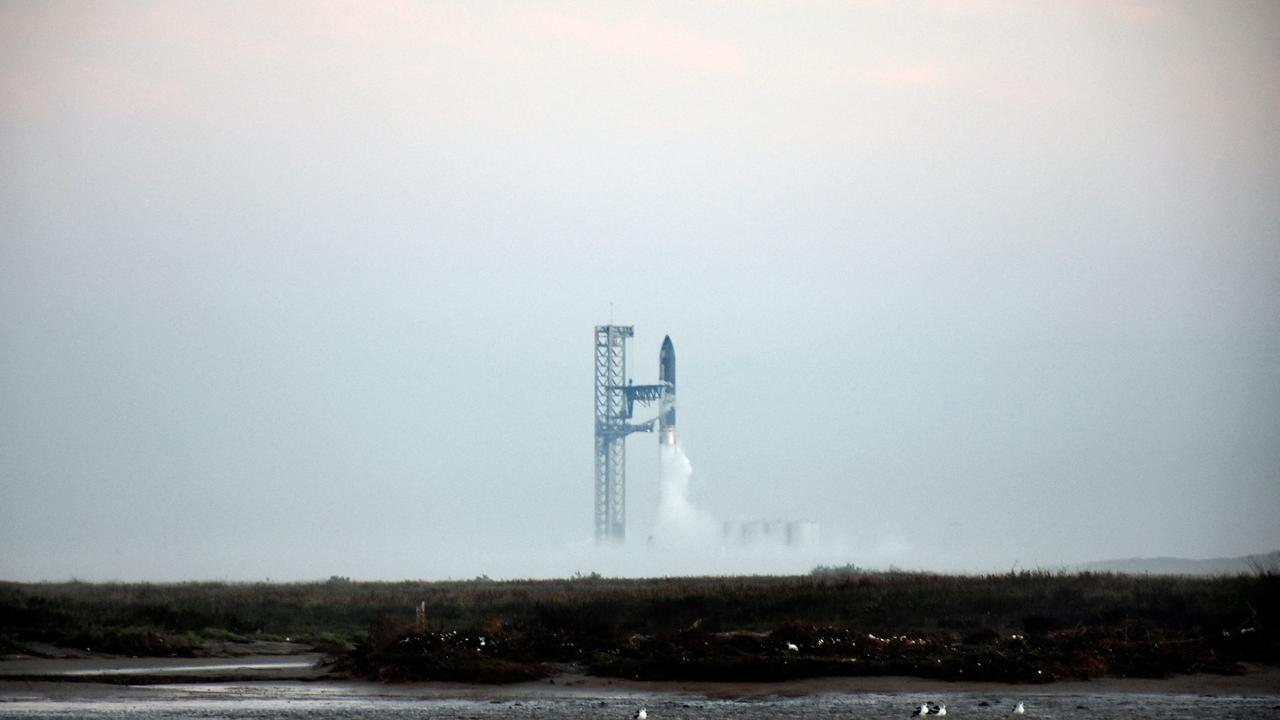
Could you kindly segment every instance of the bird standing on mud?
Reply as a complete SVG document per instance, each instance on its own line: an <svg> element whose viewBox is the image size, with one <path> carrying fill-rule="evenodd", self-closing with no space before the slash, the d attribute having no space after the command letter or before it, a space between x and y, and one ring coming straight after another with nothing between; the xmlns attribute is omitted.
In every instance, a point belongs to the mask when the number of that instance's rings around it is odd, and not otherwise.
<svg viewBox="0 0 1280 720"><path fill-rule="evenodd" d="M1024 715L1026 711L1023 702L1019 702L1013 707L1012 713L1016 715Z"/></svg>
<svg viewBox="0 0 1280 720"><path fill-rule="evenodd" d="M633 720L647 720L647 713L645 708L640 708L633 716Z"/></svg>

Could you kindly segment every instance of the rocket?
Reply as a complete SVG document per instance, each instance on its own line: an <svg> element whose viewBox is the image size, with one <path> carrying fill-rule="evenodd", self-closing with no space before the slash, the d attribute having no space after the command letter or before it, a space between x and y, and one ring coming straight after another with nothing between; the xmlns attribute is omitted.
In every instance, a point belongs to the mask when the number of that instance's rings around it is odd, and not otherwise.
<svg viewBox="0 0 1280 720"><path fill-rule="evenodd" d="M675 355L673 345L669 336L665 336L661 348L659 360L659 381L663 388L660 400L660 412L658 420L659 443L661 447L675 446L675 431L676 423L675 404L676 398Z"/></svg>

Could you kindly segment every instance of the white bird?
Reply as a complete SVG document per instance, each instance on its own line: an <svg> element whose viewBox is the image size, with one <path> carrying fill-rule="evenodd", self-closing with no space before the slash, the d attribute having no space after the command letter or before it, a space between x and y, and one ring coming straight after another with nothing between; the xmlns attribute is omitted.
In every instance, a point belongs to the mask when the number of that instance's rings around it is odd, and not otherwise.
<svg viewBox="0 0 1280 720"><path fill-rule="evenodd" d="M926 716L930 714L930 710L927 704L922 703L912 714L914 718L914 716Z"/></svg>
<svg viewBox="0 0 1280 720"><path fill-rule="evenodd" d="M1012 713L1018 715L1024 715L1026 711L1023 702L1019 702L1013 707Z"/></svg>
<svg viewBox="0 0 1280 720"><path fill-rule="evenodd" d="M798 652L799 648L795 643L788 642L786 646L787 650L791 652Z"/></svg>
<svg viewBox="0 0 1280 720"><path fill-rule="evenodd" d="M935 715L941 716L945 716L947 714L946 705L940 705L931 709L931 713Z"/></svg>
<svg viewBox="0 0 1280 720"><path fill-rule="evenodd" d="M647 712L645 708L640 708L634 715L634 720L647 720Z"/></svg>

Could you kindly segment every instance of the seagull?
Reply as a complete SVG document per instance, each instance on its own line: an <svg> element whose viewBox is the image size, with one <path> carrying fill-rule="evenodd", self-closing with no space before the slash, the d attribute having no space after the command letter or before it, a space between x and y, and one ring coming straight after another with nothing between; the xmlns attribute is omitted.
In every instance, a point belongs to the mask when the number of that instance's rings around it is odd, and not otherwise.
<svg viewBox="0 0 1280 720"><path fill-rule="evenodd" d="M1013 707L1012 713L1016 715L1024 715L1026 711L1023 702L1019 702Z"/></svg>
<svg viewBox="0 0 1280 720"><path fill-rule="evenodd" d="M787 650L791 652L798 652L799 648L795 643L788 642L786 646Z"/></svg>
<svg viewBox="0 0 1280 720"><path fill-rule="evenodd" d="M930 714L930 707L926 704L923 703L912 713L913 717L918 716L926 716Z"/></svg>
<svg viewBox="0 0 1280 720"><path fill-rule="evenodd" d="M645 708L640 708L633 716L634 720L647 720L647 713Z"/></svg>
<svg viewBox="0 0 1280 720"><path fill-rule="evenodd" d="M946 705L938 705L931 708L931 714L939 716L944 716L947 714Z"/></svg>

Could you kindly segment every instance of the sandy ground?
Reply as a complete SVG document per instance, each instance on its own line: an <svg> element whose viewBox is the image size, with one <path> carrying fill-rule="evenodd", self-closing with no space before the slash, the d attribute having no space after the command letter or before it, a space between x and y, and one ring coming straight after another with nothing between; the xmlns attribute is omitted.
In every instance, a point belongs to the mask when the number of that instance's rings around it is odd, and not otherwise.
<svg viewBox="0 0 1280 720"><path fill-rule="evenodd" d="M170 690L190 692L193 686L225 691L237 686L290 686L309 693L335 692L350 696L404 696L466 699L635 696L648 693L684 695L726 699L872 693L928 695L950 693L1002 693L1014 687L1039 694L1188 694L1218 696L1280 696L1280 666L1248 665L1246 673L1237 676L1189 675L1158 680L1113 678L1017 686L999 683L947 682L904 677L826 678L769 683L646 682L609 679L566 673L548 680L499 686L452 683L412 683L392 685L332 678L315 665L319 655L309 655L192 659L119 658L37 659L0 661L0 699L29 698L59 699L113 697L132 693Z"/></svg>

